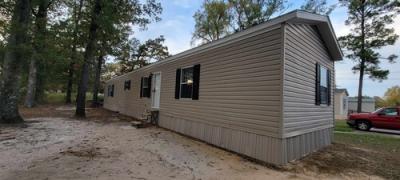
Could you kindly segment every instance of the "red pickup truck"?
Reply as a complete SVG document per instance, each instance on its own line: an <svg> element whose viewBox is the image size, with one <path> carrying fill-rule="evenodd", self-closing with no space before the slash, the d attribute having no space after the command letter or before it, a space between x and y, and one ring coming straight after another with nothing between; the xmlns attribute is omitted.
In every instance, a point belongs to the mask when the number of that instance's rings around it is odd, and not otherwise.
<svg viewBox="0 0 400 180"><path fill-rule="evenodd" d="M358 113L350 114L347 121L347 124L360 130L367 131L371 129L372 127L388 129L393 129L400 130L400 107L392 107L390 108L381 108L371 113Z"/></svg>

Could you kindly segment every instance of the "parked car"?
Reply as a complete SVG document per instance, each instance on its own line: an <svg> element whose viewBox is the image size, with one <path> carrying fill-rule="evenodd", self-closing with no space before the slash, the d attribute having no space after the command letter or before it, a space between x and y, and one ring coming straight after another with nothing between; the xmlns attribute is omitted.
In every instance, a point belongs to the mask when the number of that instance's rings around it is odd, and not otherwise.
<svg viewBox="0 0 400 180"><path fill-rule="evenodd" d="M366 113L358 113L350 114L347 121L347 124L360 130L367 131L371 128L373 127L387 129L393 129L400 130L400 107L390 107L388 108L381 108L375 111L376 112Z"/></svg>

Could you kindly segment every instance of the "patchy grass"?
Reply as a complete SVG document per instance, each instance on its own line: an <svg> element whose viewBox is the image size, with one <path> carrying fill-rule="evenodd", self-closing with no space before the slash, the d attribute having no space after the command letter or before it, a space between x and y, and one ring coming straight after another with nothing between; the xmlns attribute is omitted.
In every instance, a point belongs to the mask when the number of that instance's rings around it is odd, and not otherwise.
<svg viewBox="0 0 400 180"><path fill-rule="evenodd" d="M334 129L335 131L344 132L352 132L353 130L353 128L349 127L345 120L335 120L335 129Z"/></svg>
<svg viewBox="0 0 400 180"><path fill-rule="evenodd" d="M360 134L346 133L335 133L335 142L345 144L350 144L359 147L369 149L386 153L393 153L393 157L394 156L396 155L400 157L400 138L397 138L383 135L375 134L368 134L364 133Z"/></svg>
<svg viewBox="0 0 400 180"><path fill-rule="evenodd" d="M330 167L342 167L337 169L337 172L349 170L355 170L363 172L370 175L376 175L388 179L400 179L400 138L393 137L379 134L369 133L352 133L353 129L347 126L344 121L336 121L334 139L335 144L326 150L321 152L332 158L328 159L324 158L319 160L320 162L324 161L329 164ZM322 169L325 165L321 165Z"/></svg>
<svg viewBox="0 0 400 180"><path fill-rule="evenodd" d="M367 174L376 175L383 177L387 179L400 179L400 138L393 137L375 134L366 134L340 133L336 132L335 135L335 142L343 146L347 149L354 149L352 150L342 150L343 152L348 154L348 158L341 158L342 163L347 163L351 165L349 168L357 169Z"/></svg>
<svg viewBox="0 0 400 180"><path fill-rule="evenodd" d="M369 176L378 176L387 179L400 179L400 138L379 134L364 132L360 132L353 129L348 126L344 120L336 120L335 124L334 143L331 145L304 158L295 165L294 169L299 172L307 173L307 172L327 174L350 174L357 175L363 173Z"/></svg>
<svg viewBox="0 0 400 180"><path fill-rule="evenodd" d="M44 98L44 102L47 104L62 104L64 103L66 98L66 94L64 93L46 93L46 97ZM86 95L86 99L87 101L91 101L93 96L91 92L88 92ZM74 103L76 98L77 93L73 93L72 96L72 103ZM99 100L102 100L103 98L103 94L99 94Z"/></svg>
<svg viewBox="0 0 400 180"><path fill-rule="evenodd" d="M66 97L65 93L46 93L46 95L44 99L45 103L50 104L60 104L65 102ZM72 97L76 97L76 94L73 94ZM74 102L74 100L76 99L72 98Z"/></svg>

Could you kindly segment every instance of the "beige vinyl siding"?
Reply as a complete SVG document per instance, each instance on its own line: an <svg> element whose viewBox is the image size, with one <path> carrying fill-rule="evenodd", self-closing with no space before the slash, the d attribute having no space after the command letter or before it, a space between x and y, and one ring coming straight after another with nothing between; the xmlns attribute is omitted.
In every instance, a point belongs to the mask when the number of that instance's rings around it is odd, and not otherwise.
<svg viewBox="0 0 400 180"><path fill-rule="evenodd" d="M278 137L280 132L281 108L281 65L282 59L281 51L282 43L280 25L248 35L237 41L230 42L213 49L194 54L168 62L156 64L111 80L107 84L116 84L116 89L122 89L115 92L114 97L105 97L105 107L112 110L138 118L147 110L151 108L151 98L139 98L140 90L140 76L147 76L152 72L161 72L160 122L173 118L216 126L234 129L257 134ZM174 99L175 87L176 69L196 65L201 64L199 100L183 99ZM131 91L123 91L124 81L130 79L132 83Z"/></svg>
<svg viewBox="0 0 400 180"><path fill-rule="evenodd" d="M215 126L235 129L262 135L277 136L279 131L280 111L280 88L281 80L279 75L281 63L280 46L280 29L274 29L274 30L237 42L209 51L188 57L184 60L166 64L163 66L160 111L160 123L168 118L173 118L202 123ZM191 66L196 64L201 64L199 100L184 99L174 100L175 84L175 74L177 68Z"/></svg>
<svg viewBox="0 0 400 180"><path fill-rule="evenodd" d="M296 136L294 136L283 139L283 145L285 148L285 153L283 153L283 162L289 162L293 160L298 159L317 150L322 148L331 144L333 140L333 128L325 128L327 129L322 129L310 132Z"/></svg>
<svg viewBox="0 0 400 180"><path fill-rule="evenodd" d="M201 140L220 147L260 160L271 163L278 164L282 164L286 163L282 157L284 156L282 147L282 139L250 133L245 131L235 130L231 128L227 128L191 121L184 120L180 118L172 117L165 115L159 125L166 128Z"/></svg>
<svg viewBox="0 0 400 180"><path fill-rule="evenodd" d="M302 134L320 129L325 129L333 126L333 109L334 103L332 98L334 94L333 88L334 86L334 64L318 32L314 26L303 24L286 24L285 45L284 75L283 106L283 133L284 137L289 137ZM315 68L317 62L331 71L331 106L323 105L319 106L315 105L315 87L316 75Z"/></svg>

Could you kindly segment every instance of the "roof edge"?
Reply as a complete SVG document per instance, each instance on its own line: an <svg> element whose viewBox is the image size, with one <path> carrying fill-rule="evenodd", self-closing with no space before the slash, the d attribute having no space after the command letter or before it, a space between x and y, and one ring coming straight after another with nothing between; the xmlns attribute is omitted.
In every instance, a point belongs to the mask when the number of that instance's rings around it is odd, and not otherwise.
<svg viewBox="0 0 400 180"><path fill-rule="evenodd" d="M118 76L106 81L106 83L117 78L121 78L135 72L145 70L154 66L166 63L172 62L178 59L213 48L213 47L222 45L231 41L255 32L275 26L285 22L298 21L306 21L317 25L320 31L328 30L330 32L328 34L324 34L323 37L326 44L327 44L329 53L331 53L333 60L342 60L343 54L337 41L337 39L332 26L330 20L328 16L311 13L303 10L295 10L279 16L267 21L260 24L247 29L227 36L218 40L202 45L195 47L185 51L179 53L160 61L151 64L141 68L125 74Z"/></svg>

